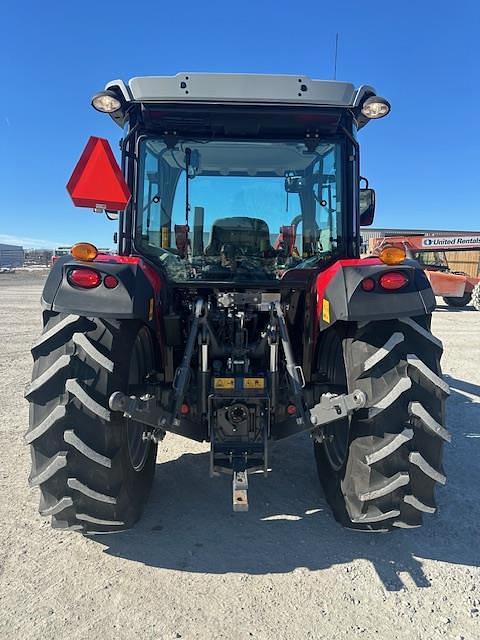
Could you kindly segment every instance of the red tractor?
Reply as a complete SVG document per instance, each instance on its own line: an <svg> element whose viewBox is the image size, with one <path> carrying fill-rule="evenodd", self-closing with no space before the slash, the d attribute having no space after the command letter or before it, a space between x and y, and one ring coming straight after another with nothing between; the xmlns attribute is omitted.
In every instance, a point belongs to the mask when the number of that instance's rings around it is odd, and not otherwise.
<svg viewBox="0 0 480 640"><path fill-rule="evenodd" d="M434 296L423 270L388 248L378 258L359 259L360 225L373 222L374 191L360 188L358 129L389 112L391 106L370 87L296 76L180 74L174 77L146 77L112 82L91 101L96 110L109 114L123 130L120 169L106 140L91 138L67 186L74 202L118 218L118 255L103 255L92 244L80 243L53 265L42 295L44 333L33 346L34 372L26 394L30 404L30 426L25 438L32 448L31 486L41 488L40 514L51 517L53 527L93 534L124 530L138 521L152 484L158 447L169 432L210 444L210 474L231 473L233 510L248 509L248 475L255 470L267 473L271 442L303 433L311 434L319 477L336 519L346 527L368 531L387 531L420 526L423 514L435 512L434 487L446 483L442 467L442 444L451 438L445 428L444 403L449 390L439 370L443 344L429 332Z"/></svg>

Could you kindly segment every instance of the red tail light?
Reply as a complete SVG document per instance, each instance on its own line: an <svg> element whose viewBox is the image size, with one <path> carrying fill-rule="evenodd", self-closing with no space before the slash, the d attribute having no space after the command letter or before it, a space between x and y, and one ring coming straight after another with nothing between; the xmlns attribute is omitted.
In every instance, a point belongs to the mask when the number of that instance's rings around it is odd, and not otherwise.
<svg viewBox="0 0 480 640"><path fill-rule="evenodd" d="M98 271L91 269L83 268L81 269L74 269L69 272L67 277L70 284L77 287L88 289L95 288L101 283L101 277Z"/></svg>
<svg viewBox="0 0 480 640"><path fill-rule="evenodd" d="M107 289L111 289L115 288L118 284L118 280L115 276L111 275L106 275L104 279L104 285Z"/></svg>
<svg viewBox="0 0 480 640"><path fill-rule="evenodd" d="M388 290L397 290L402 288L407 285L409 281L407 276L403 273L398 271L393 271L382 274L379 279L379 284L383 289Z"/></svg>
<svg viewBox="0 0 480 640"><path fill-rule="evenodd" d="M375 287L375 282L373 278L368 277L361 281L361 286L363 290L368 292L373 290Z"/></svg>

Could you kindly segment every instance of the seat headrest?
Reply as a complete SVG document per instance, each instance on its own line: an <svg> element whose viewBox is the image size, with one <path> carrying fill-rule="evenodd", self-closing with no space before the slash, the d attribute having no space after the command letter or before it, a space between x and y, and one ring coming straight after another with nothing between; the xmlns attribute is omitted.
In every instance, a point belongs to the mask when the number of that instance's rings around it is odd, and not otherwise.
<svg viewBox="0 0 480 640"><path fill-rule="evenodd" d="M209 245L205 249L206 255L217 255L220 253L222 246L228 244L242 247L249 254L254 254L271 250L270 235L267 223L261 219L241 216L218 219L214 222L212 226Z"/></svg>

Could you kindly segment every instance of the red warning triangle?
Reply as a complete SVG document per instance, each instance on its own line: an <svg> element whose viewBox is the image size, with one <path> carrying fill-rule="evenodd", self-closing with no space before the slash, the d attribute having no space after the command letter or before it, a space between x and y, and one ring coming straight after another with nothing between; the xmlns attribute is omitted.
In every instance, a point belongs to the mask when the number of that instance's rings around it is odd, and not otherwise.
<svg viewBox="0 0 480 640"><path fill-rule="evenodd" d="M67 185L67 189L76 207L103 208L114 211L123 210L126 206L131 196L129 188L125 181L120 168L114 157L111 147L106 139L91 136L75 168Z"/></svg>

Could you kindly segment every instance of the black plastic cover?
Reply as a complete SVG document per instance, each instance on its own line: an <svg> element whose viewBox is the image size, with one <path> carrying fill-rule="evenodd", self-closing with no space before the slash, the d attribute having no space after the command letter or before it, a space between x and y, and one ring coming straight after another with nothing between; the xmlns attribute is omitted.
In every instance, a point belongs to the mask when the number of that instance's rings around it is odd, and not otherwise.
<svg viewBox="0 0 480 640"><path fill-rule="evenodd" d="M131 264L96 262L89 263L76 261L70 256L66 256L55 263L47 279L42 296L42 304L43 308L58 312L62 312L94 317L125 319L140 319L149 321L150 301L154 296L153 288L139 264ZM73 286L68 281L67 276L70 270L82 268L94 269L99 272L102 278L102 282L99 286L92 289L85 289ZM104 277L109 274L115 276L120 283L113 289L107 289L103 284Z"/></svg>
<svg viewBox="0 0 480 640"><path fill-rule="evenodd" d="M321 330L328 328L336 321L370 321L391 319L401 317L411 317L429 314L435 309L435 297L425 273L420 269L415 261L409 261L396 266L389 266L384 264L353 266L343 267L336 272L324 291L323 299L327 301L328 312L320 314L320 326ZM382 274L391 271L403 272L408 278L408 284L401 289L392 291L383 289L378 285L378 280ZM373 278L376 284L373 291L364 291L361 286L361 282L366 278Z"/></svg>

